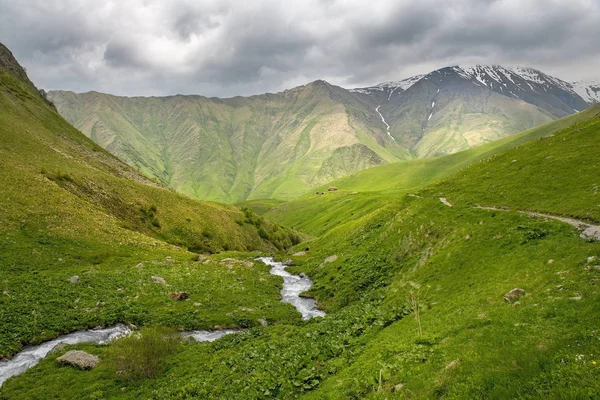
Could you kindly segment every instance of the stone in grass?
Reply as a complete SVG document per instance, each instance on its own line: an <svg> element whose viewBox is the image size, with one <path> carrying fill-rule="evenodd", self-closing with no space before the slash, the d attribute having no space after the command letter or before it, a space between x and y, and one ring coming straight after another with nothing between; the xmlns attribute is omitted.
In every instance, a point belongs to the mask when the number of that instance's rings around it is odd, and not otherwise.
<svg viewBox="0 0 600 400"><path fill-rule="evenodd" d="M78 283L80 281L80 277L78 276L71 276L69 279L70 282L74 284Z"/></svg>
<svg viewBox="0 0 600 400"><path fill-rule="evenodd" d="M168 295L172 298L177 301L180 301L189 299L189 294L185 292L172 292Z"/></svg>
<svg viewBox="0 0 600 400"><path fill-rule="evenodd" d="M156 276L152 276L151 278L154 283L161 284L167 284L167 282L163 278Z"/></svg>
<svg viewBox="0 0 600 400"><path fill-rule="evenodd" d="M100 359L96 356L80 350L72 350L67 352L56 360L61 364L73 366L84 370L88 370L92 369L97 366L100 361Z"/></svg>
<svg viewBox="0 0 600 400"><path fill-rule="evenodd" d="M510 303L511 303L517 300L521 297L525 295L525 290L518 288L514 288L507 293L503 296L504 300Z"/></svg>

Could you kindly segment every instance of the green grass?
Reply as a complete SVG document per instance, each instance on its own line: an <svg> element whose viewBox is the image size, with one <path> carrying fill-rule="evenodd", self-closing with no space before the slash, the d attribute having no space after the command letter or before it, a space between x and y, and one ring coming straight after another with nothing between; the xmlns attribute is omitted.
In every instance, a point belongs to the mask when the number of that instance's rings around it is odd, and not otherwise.
<svg viewBox="0 0 600 400"><path fill-rule="evenodd" d="M235 399L282 398L330 399L389 398L508 398L535 399L594 398L600 391L599 271L600 242L584 241L575 227L553 220L527 216L515 210L537 211L599 221L600 119L598 107L545 128L554 137L508 145L505 152L484 155L470 166L444 178L432 172L425 186L405 187L407 180L399 177L396 187L353 193L348 188L280 206L276 208L313 238L277 256L294 260L290 272L308 274L315 282L309 293L328 314L326 318L304 322L290 305L279 302L280 279L269 275L267 266L249 261L256 253L223 253L198 257L186 249L200 241L223 251L226 243L239 250L272 250L299 242L303 238L248 209L273 205L248 203L244 210L216 204L195 202L169 191L137 182L142 178L71 129L39 99L12 78L0 74L1 165L0 186L0 271L5 293L0 296L0 346L4 355L14 354L24 343L41 341L74 329L125 322L185 329L249 325L248 331L210 343L185 342L175 347L153 379L121 380L108 362L115 347L81 344L56 352L25 373L6 382L0 390L0 399L70 398L171 399L212 398ZM100 356L101 364L89 372L57 364L56 357L75 347ZM515 287L527 292L514 305L503 300L503 295ZM188 291L191 301L176 302L167 295L171 291ZM418 293L422 336L418 333L412 297ZM478 209L476 204L509 209L503 212ZM170 286L153 283L151 276L162 276ZM454 207L443 205L438 197L446 197ZM81 278L75 285L67 280L75 274ZM257 319L266 318L270 325L263 328ZM304 249L305 255L290 255Z"/></svg>
<svg viewBox="0 0 600 400"><path fill-rule="evenodd" d="M364 170L321 187L310 193L296 199L271 208L266 212L265 216L286 226L292 227L312 235L321 235L341 222L346 221L374 210L408 193L414 193L426 186L438 182L479 161L491 158L495 155L523 145L531 140L548 137L574 124L585 123L595 111L591 109L500 140L447 156L393 163ZM327 192L327 186L337 186L338 192ZM314 194L325 191L325 195ZM581 151L573 148L572 152ZM569 184L563 180L562 185ZM537 175L530 175L535 179Z"/></svg>
<svg viewBox="0 0 600 400"><path fill-rule="evenodd" d="M342 193L323 197L324 211L308 211L303 216L316 226L327 213L329 227L310 242L305 256L292 257L297 265L290 270L307 272L316 282L309 292L329 314L325 319L254 328L211 344L185 343L166 362L166 371L153 379L123 384L103 365L88 373L59 366L52 355L30 371L5 383L0 398L28 398L60 396L91 398L312 398L316 399L381 398L593 398L600 389L600 344L597 320L600 298L597 288L600 272L594 268L600 256L600 243L582 240L574 227L552 220L534 218L515 212L491 211L473 208L478 203L596 219L598 196L587 192L590 182L600 175L597 147L600 122L595 109L587 114L588 120L554 133L552 138L534 141L482 161L436 184L417 191L413 197L390 192L357 194L356 201L346 202ZM410 293L420 293L420 310L423 335L419 337L409 302ZM503 300L503 295L515 287L526 290L517 307ZM76 345L105 358L106 346ZM438 199L446 196L455 206L447 208ZM530 197L529 190L536 190L539 197ZM336 254L335 262L324 260Z"/></svg>
<svg viewBox="0 0 600 400"><path fill-rule="evenodd" d="M228 267L215 256L206 263L191 261L196 253L218 253L226 251L274 251L288 247L301 240L300 236L249 211L243 212L237 207L215 203L201 203L173 192L143 177L67 124L29 85L0 71L0 217L0 283L4 293L0 297L0 356L10 356L27 344L39 342L70 331L121 322L168 325L179 328L209 328L217 326L239 326L239 308L256 309L248 317L254 321L264 317L273 321L298 318L290 307L282 307L278 300L280 281L271 277L265 267ZM188 291L192 300L176 303L168 296L169 291ZM165 278L170 286L156 285L151 279L153 275ZM81 282L73 285L68 279L76 274Z"/></svg>

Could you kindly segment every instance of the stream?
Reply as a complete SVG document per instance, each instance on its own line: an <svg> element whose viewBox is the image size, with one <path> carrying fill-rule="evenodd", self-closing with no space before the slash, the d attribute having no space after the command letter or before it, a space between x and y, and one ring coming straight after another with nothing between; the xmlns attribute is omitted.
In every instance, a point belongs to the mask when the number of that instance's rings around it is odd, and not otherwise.
<svg viewBox="0 0 600 400"><path fill-rule="evenodd" d="M109 328L77 331L37 345L28 346L9 360L0 360L0 387L10 377L21 374L38 363L44 358L59 344L76 344L86 342L104 344L132 331L125 325L117 325ZM307 290L312 286L312 282L308 277L289 274L282 263L273 261L273 257L262 257L257 259L271 267L270 274L280 276L284 279L283 287L281 291L282 301L293 305L301 314L303 320L325 316L324 312L316 308L316 304L313 299L300 297L301 293ZM182 332L181 335L185 338L192 338L200 342L211 342L229 334L240 332L241 330L230 329L217 331L199 330Z"/></svg>
<svg viewBox="0 0 600 400"><path fill-rule="evenodd" d="M325 312L317 309L315 300L311 298L300 297L300 294L310 289L313 283L311 279L303 275L293 275L286 271L286 266L279 262L275 262L272 257L261 257L257 259L271 267L270 274L280 276L284 279L283 287L281 291L282 301L293 305L301 314L304 321L316 317L321 317L325 316Z"/></svg>

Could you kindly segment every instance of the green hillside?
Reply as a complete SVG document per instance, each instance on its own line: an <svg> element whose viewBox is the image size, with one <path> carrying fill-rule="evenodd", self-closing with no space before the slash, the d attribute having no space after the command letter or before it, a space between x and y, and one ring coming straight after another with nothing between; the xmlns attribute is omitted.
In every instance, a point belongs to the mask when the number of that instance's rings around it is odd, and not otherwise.
<svg viewBox="0 0 600 400"><path fill-rule="evenodd" d="M276 251L300 242L301 236L247 211L243 212L234 206L196 201L178 194L142 176L66 123L38 92L6 48L0 47L0 230L0 283L2 287L0 298L0 358L12 355L26 344L38 342L73 330L122 322L141 324L159 323L179 327L239 326L239 316L232 315L230 307L256 307L256 318L265 317L275 320L295 315L278 303L279 282L271 277L266 268L232 270L219 263L220 255L212 260L206 255L227 250L248 251ZM177 304L167 295L171 291L188 291L193 301ZM158 285L152 282L153 275L164 278L169 285Z"/></svg>
<svg viewBox="0 0 600 400"><path fill-rule="evenodd" d="M405 91L396 91L394 96L371 96L318 81L279 93L224 99L180 95L167 97L120 97L94 92L79 94L61 91L50 92L49 96L65 119L100 145L145 174L190 197L235 203L247 200L262 199L290 200L316 187L369 168L399 161L450 154L484 144L550 121L567 113L521 100L508 94L501 94L453 76L421 80ZM533 92L531 99L543 96L540 92Z"/></svg>
<svg viewBox="0 0 600 400"><path fill-rule="evenodd" d="M494 398L547 399L594 398L600 390L600 344L598 326L600 295L598 291L600 242L581 238L575 227L552 219L533 217L517 211L538 211L558 216L569 216L600 225L600 205L597 180L600 175L600 111L598 107L537 133L545 140L533 140L499 153L473 156L474 164L447 177L430 175L427 186L413 188L408 195L400 189L321 196L335 205L320 210L303 207L287 210L306 220L307 232L318 237L293 249L289 256L297 266L291 272L306 272L315 283L309 292L329 314L323 319L261 327L211 343L183 343L168 360L165 373L153 379L124 383L104 364L89 372L58 366L56 353L28 372L5 383L0 398L78 397L85 398L222 398L226 399L293 398L315 399ZM102 358L107 356L111 346L78 345ZM320 232L314 226L325 217L329 228ZM317 200L307 195L303 200L312 204ZM480 209L476 206L494 207L499 210ZM513 290L515 297L503 297Z"/></svg>
<svg viewBox="0 0 600 400"><path fill-rule="evenodd" d="M334 227L340 213L347 219L353 218L357 212L362 213L373 210L402 195L417 191L425 186L439 181L478 161L523 144L534 139L547 137L560 130L582 121L588 120L595 110L591 109L580 113L474 148L446 156L393 163L365 170L317 188L314 192L282 204L273 204L264 214L269 218L282 224L299 229L309 234L320 235ZM327 192L328 186L335 186L338 190L334 192ZM314 217L306 219L306 214ZM314 194L323 192L323 195Z"/></svg>
<svg viewBox="0 0 600 400"><path fill-rule="evenodd" d="M386 135L375 111L345 90L322 81L318 81L281 93L243 98L219 99L196 96L176 96L161 98L126 98L97 93L52 92L51 97L65 118L97 143L146 174L191 197L230 202L266 198L289 199L305 192L313 187L364 168L404 159L410 155Z"/></svg>

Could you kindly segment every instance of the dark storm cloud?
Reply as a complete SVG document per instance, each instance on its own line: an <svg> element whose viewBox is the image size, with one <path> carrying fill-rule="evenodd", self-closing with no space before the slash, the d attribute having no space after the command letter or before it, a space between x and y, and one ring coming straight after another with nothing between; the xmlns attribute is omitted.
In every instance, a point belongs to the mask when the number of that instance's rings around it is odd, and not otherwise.
<svg viewBox="0 0 600 400"><path fill-rule="evenodd" d="M283 2L274 0L239 1L235 0L130 0L126 2L93 0L0 0L0 41L10 47L38 85L47 89L96 90L127 95L160 95L176 93L196 93L219 96L243 95L280 90L320 78L345 86L360 86L404 77L457 63L486 63L530 65L568 80L598 78L597 66L600 61L600 0L432 0L404 1L312 0Z"/></svg>

